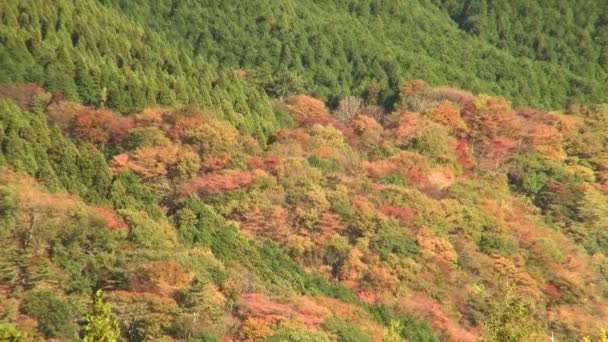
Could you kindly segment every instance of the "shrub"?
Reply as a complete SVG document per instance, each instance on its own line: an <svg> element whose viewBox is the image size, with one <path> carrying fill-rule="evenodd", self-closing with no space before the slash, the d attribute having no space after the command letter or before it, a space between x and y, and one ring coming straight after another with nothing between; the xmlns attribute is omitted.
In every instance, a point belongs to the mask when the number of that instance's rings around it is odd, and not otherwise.
<svg viewBox="0 0 608 342"><path fill-rule="evenodd" d="M8 323L0 323L0 341L13 342L21 341L21 333L12 325Z"/></svg>
<svg viewBox="0 0 608 342"><path fill-rule="evenodd" d="M270 324L262 319L256 318L247 318L240 330L240 335L247 339L251 339L256 340L271 336L275 333L270 325Z"/></svg>
<svg viewBox="0 0 608 342"><path fill-rule="evenodd" d="M177 237L175 230L171 227L169 223L163 220L155 220L143 211L128 209L123 209L118 211L125 219L128 224L128 239L134 242L142 245L146 247L164 247L176 245Z"/></svg>
<svg viewBox="0 0 608 342"><path fill-rule="evenodd" d="M369 334L368 334L355 324L337 316L333 316L328 319L324 324L324 328L328 331L336 335L339 342L363 342L367 341L371 342L372 340Z"/></svg>
<svg viewBox="0 0 608 342"><path fill-rule="evenodd" d="M25 303L23 307L23 311L38 321L40 330L47 338L63 338L69 340L75 339L76 331L75 325L72 323L73 319L71 309L68 303L54 292L50 290L35 290L28 293L25 298Z"/></svg>
<svg viewBox="0 0 608 342"><path fill-rule="evenodd" d="M455 150L446 131L440 127L435 128L426 130L426 131L412 140L410 146L415 150L437 164L444 164L456 161Z"/></svg>
<svg viewBox="0 0 608 342"><path fill-rule="evenodd" d="M338 163L333 159L321 158L313 155L313 156L308 157L309 166L317 168L323 171L324 172L335 172L340 171L340 167Z"/></svg>
<svg viewBox="0 0 608 342"><path fill-rule="evenodd" d="M141 147L146 147L163 146L168 144L171 142L169 140L161 130L155 127L147 127L143 128L136 128L129 131L124 143L127 150L135 150Z"/></svg>
<svg viewBox="0 0 608 342"><path fill-rule="evenodd" d="M411 316L399 316L395 314L388 308L384 305L378 305L370 308L375 320L387 326L398 326L400 336L412 341L429 342L438 342L439 338L427 322Z"/></svg>
<svg viewBox="0 0 608 342"><path fill-rule="evenodd" d="M386 221L381 223L376 234L372 238L370 242L370 248L379 254L383 259L387 259L391 253L401 257L414 257L418 255L418 247L415 238L406 230L393 222Z"/></svg>
<svg viewBox="0 0 608 342"><path fill-rule="evenodd" d="M481 251L487 254L499 254L503 256L508 256L513 254L517 249L517 242L514 238L501 235L494 232L489 232L483 234L478 244Z"/></svg>

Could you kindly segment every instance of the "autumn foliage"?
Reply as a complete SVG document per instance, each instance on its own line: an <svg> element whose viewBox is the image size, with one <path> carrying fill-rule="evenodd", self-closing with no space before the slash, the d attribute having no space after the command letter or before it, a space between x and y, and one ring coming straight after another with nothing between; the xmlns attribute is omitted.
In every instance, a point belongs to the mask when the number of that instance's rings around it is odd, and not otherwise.
<svg viewBox="0 0 608 342"><path fill-rule="evenodd" d="M111 132L111 125L114 119L113 112L103 111L93 111L79 115L76 118L73 126L74 134L82 140L88 142L95 144L103 144L109 139Z"/></svg>
<svg viewBox="0 0 608 342"><path fill-rule="evenodd" d="M126 222L125 222L116 216L116 214L111 211L107 209L102 207L97 207L99 208L96 208L97 213L107 221L108 227L109 228L113 230L117 230L126 228L127 226Z"/></svg>
<svg viewBox="0 0 608 342"><path fill-rule="evenodd" d="M301 95L303 96L298 96L290 100L286 105L287 110L292 113L293 117L299 124L306 125L317 123L328 123L330 120L329 113L323 101L307 96Z"/></svg>
<svg viewBox="0 0 608 342"><path fill-rule="evenodd" d="M474 341L495 332L502 319L515 324L524 312L529 322L550 324L571 340L594 333L608 317L604 295L605 238L608 166L604 145L605 108L581 109L577 115L520 108L515 111L505 99L470 94L446 88L436 89L418 81L405 84L395 112L370 116L363 104L350 97L331 116L323 101L307 96L286 98L277 105L295 120L260 141L206 110L190 106L147 109L138 114L120 117L109 111L58 100L45 106L43 120L35 124L58 123L54 143L70 136L81 146L40 148L49 138L29 146L17 124L0 124L0 141L14 149L0 151L0 162L35 175L55 193L47 193L32 180L22 180L10 171L0 176L0 219L9 222L12 249L27 255L28 269L0 258L0 270L9 269L10 289L21 289L21 283L50 288L69 278L68 287L88 290L87 276L108 290L108 300L124 318L124 327L158 339L172 334L184 339L219 331L235 340L314 338L331 340L352 332L355 340L379 340L404 323L400 337L416 340L414 331L435 340ZM515 288L514 303L534 303L510 312L495 305L505 276ZM81 204L58 185L76 182L65 174L81 167L79 195L94 204ZM38 281L49 276L47 261L60 275L43 284ZM380 309L391 321L375 322L372 317ZM67 263L67 255L81 251L78 264ZM99 239L99 244L89 248L88 239Z"/></svg>
<svg viewBox="0 0 608 342"><path fill-rule="evenodd" d="M250 172L227 172L223 173L204 175L193 180L183 185L181 189L181 194L197 193L204 195L209 195L224 191L228 191L248 187L255 181L255 175Z"/></svg>

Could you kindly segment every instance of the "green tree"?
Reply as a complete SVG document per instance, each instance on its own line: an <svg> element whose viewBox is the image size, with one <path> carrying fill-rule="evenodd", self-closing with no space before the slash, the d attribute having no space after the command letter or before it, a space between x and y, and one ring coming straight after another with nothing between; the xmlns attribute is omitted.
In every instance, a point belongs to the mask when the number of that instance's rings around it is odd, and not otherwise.
<svg viewBox="0 0 608 342"><path fill-rule="evenodd" d="M15 342L20 341L21 339L21 334L13 325L6 323L0 323L0 341Z"/></svg>
<svg viewBox="0 0 608 342"><path fill-rule="evenodd" d="M403 327L401 321L397 320L391 320L389 328L385 330L384 336L383 334L382 342L397 342L402 341L400 334L401 331Z"/></svg>
<svg viewBox="0 0 608 342"><path fill-rule="evenodd" d="M27 293L23 309L25 313L38 320L39 326L39 330L47 337L51 338L56 337L70 340L75 337L75 327L73 323L72 309L66 300L50 290L35 290Z"/></svg>
<svg viewBox="0 0 608 342"><path fill-rule="evenodd" d="M119 321L112 314L110 305L103 302L103 292L101 289L96 292L94 300L93 309L92 313L87 318L87 325L85 329L85 335L83 341L86 342L112 342L116 341L120 335Z"/></svg>
<svg viewBox="0 0 608 342"><path fill-rule="evenodd" d="M489 314L484 322L485 331L486 335L483 337L483 341L492 342L512 342L527 341L538 329L538 327L529 303L518 292L513 280L506 277L499 280L498 293L490 298L490 309Z"/></svg>

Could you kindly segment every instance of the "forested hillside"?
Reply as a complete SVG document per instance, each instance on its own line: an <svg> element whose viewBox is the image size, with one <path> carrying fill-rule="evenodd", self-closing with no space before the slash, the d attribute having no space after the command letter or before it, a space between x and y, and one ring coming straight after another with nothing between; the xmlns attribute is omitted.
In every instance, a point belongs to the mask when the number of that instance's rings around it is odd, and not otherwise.
<svg viewBox="0 0 608 342"><path fill-rule="evenodd" d="M553 334L558 341L602 341L608 338L608 121L603 34L607 6L591 1L560 1L555 10L541 11L545 3L443 0L395 1L158 1L79 0L75 1L8 0L0 3L0 340L17 341L431 341L547 341Z"/></svg>
<svg viewBox="0 0 608 342"><path fill-rule="evenodd" d="M2 3L2 58L5 69L0 82L32 81L54 90L62 90L69 99L97 105L102 102L123 113L158 104L194 103L221 108L220 114L232 118L260 136L276 126L267 106L259 97L259 86L273 97L304 92L336 105L338 100L348 95L363 96L371 90L379 91L381 104L392 107L401 80L421 78L436 86L447 85L475 92L504 96L516 104L548 109L563 109L574 103L603 103L607 96L602 88L606 81L606 8L601 2L591 1L575 6L563 0L559 7L522 2L450 1L327 1L295 0L279 2L248 1L246 7L241 1L143 1L95 0L50 2L9 0ZM247 82L238 79L245 74L250 76ZM265 123L269 127L251 127Z"/></svg>
<svg viewBox="0 0 608 342"><path fill-rule="evenodd" d="M449 340L476 341L481 335L491 340L541 338L552 332L565 340L601 334L608 318L606 298L608 291L606 220L608 213L608 173L605 132L607 112L605 105L565 114L522 108L515 110L504 100L445 88L430 88L420 80L403 86L395 112L386 113L355 98L345 98L332 114L320 100L305 96L289 97L277 105L293 118L295 127L276 131L267 147L209 111L195 107L153 108L128 116L54 99L37 85L3 86L0 115L2 247L0 257L2 272L2 334L19 334L27 340L41 336L71 340L84 331L91 293L103 288L125 339L132 340L167 337L206 340L227 336L247 340L325 340L356 341L403 337L413 341Z"/></svg>

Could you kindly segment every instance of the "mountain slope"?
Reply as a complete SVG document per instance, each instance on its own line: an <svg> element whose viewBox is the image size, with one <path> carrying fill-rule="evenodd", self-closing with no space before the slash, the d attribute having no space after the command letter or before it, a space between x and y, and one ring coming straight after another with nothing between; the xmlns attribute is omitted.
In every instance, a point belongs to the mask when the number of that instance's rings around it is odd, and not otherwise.
<svg viewBox="0 0 608 342"><path fill-rule="evenodd" d="M414 341L546 341L553 333L558 340L605 339L608 316L608 106L593 104L605 100L604 28L606 7L592 1L558 1L556 10L540 11L547 3L443 0L391 1L226 1L57 0L7 1L0 4L0 338L76 340L87 335L94 294L98 291L118 323L122 340L235 341Z"/></svg>

